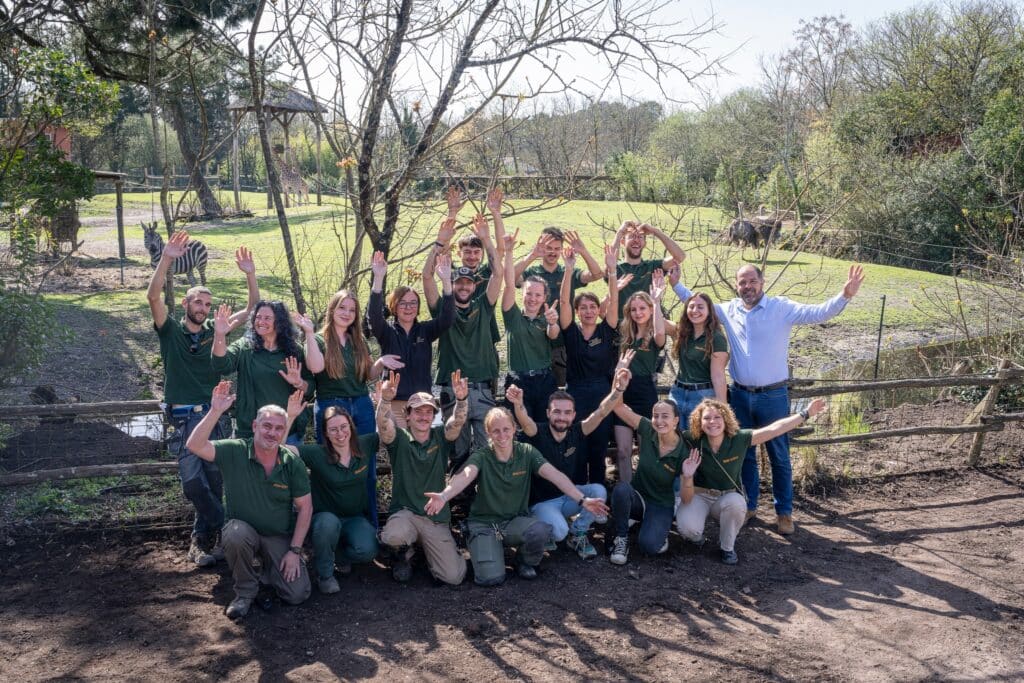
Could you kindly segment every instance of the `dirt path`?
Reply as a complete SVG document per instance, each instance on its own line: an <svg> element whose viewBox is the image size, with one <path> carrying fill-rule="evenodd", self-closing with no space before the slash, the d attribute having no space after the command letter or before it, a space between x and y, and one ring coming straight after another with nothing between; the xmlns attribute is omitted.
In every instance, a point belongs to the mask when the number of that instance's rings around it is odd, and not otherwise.
<svg viewBox="0 0 1024 683"><path fill-rule="evenodd" d="M544 561L541 577L533 584L514 579L497 589L435 587L424 575L398 587L380 567L358 567L337 597L314 596L304 606L251 614L243 623L232 623L221 614L232 593L226 571L196 570L182 563L183 539L63 538L40 544L20 540L0 552L0 573L5 589L0 607L0 679L37 680L52 678L198 680L329 680L379 677L397 680L593 679L894 680L948 679L1009 680L1024 678L1024 468L1016 467L900 478L827 499L804 499L798 512L798 532L788 542L761 525L744 530L737 545L742 564L730 569L718 563L712 542L698 553L673 536L670 555L617 569L601 558L585 564L562 549Z"/></svg>

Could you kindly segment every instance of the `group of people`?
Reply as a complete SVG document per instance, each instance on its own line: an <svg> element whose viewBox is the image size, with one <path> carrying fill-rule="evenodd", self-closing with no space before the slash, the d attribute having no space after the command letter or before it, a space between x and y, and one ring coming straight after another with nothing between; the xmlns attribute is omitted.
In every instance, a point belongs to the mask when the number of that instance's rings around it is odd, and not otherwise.
<svg viewBox="0 0 1024 683"><path fill-rule="evenodd" d="M735 280L738 298L720 305L678 281L684 250L654 226L626 220L596 260L577 233L546 227L528 254L516 261L517 234L504 231L501 189L492 190L469 229L453 246L463 197L453 188L447 195L448 213L425 257L421 291L403 284L384 294L388 263L375 252L365 325L381 349L375 360L364 332L362 308L355 292L342 289L331 298L322 325L259 296L252 254L240 246L235 259L249 286L246 308L234 314L226 304L212 313L212 292L201 286L186 291L181 320L172 318L163 300L163 284L173 259L183 254L189 237L180 231L169 239L147 292L164 364L170 450L177 458L184 493L197 510L187 558L202 567L226 558L233 576L235 596L225 612L234 619L247 614L263 583L293 605L312 592L303 549L309 535L318 588L327 595L341 590L336 576L382 555L397 581L409 581L417 549L437 582L461 584L468 568L451 530L451 501L457 497L469 504L463 534L477 585L498 585L506 579L506 548L514 548L514 573L531 580L545 553L563 542L583 559L598 555L590 537L591 525L609 523L605 546L612 564L627 563L632 525L642 554L665 553L672 520L685 540L702 545L707 516L718 518L721 561L736 564L735 538L756 512L759 482L755 446L765 442L769 454L778 531L792 534L792 484L786 433L826 408L819 399L791 416L787 392L789 331L796 324L822 322L840 313L865 277L856 265L841 292L820 306L763 295L763 275L754 265L740 267ZM377 517L377 460L385 454L391 468L390 506L383 527ZM655 381L669 337L678 372L669 399L659 399ZM503 404L496 401L499 375L497 309L499 302L507 347ZM661 300L670 286L685 304L678 321L666 320ZM608 496L605 458L614 434L616 482ZM665 258L643 259L649 236L664 245ZM606 279L608 294L601 299L586 285ZM226 336L244 323L245 333L229 345ZM303 443L312 411L313 443ZM421 293L430 317L421 320Z"/></svg>

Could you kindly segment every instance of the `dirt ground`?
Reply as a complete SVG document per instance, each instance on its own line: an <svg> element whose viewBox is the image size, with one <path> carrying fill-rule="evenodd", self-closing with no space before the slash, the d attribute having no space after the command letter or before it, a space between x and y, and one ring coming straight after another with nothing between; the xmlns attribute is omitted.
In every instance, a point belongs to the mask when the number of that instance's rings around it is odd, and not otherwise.
<svg viewBox="0 0 1024 683"><path fill-rule="evenodd" d="M718 563L714 541L698 552L673 535L668 555L615 568L602 557L585 563L562 549L545 559L539 579L532 583L513 578L500 588L438 587L421 573L407 586L398 586L380 566L357 567L337 596L314 595L301 607L278 606L234 624L222 615L232 590L225 565L202 571L184 563L185 535L61 535L45 541L8 538L0 553L0 679L323 680L382 678L397 680L707 679L772 680L1020 680L1024 675L1024 468L1018 465L893 478L798 502L796 535L784 540L763 523L744 529L736 546L742 562L732 569Z"/></svg>

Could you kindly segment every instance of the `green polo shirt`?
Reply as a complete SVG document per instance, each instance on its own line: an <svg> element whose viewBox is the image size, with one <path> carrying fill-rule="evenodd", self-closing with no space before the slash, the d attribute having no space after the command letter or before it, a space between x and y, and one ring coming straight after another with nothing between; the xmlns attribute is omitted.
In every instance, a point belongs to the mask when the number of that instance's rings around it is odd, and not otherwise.
<svg viewBox="0 0 1024 683"><path fill-rule="evenodd" d="M618 294L620 320L623 309L627 301L632 294L639 291L649 292L652 280L652 275L655 270L662 268L663 260L655 260L642 260L636 264L631 264L625 261L618 263L616 271L616 275L619 280L627 274L633 275L633 279Z"/></svg>
<svg viewBox="0 0 1024 683"><path fill-rule="evenodd" d="M314 376L316 394L317 400L325 400L339 398L353 398L369 394L367 383L358 379L353 345L350 341L341 347L344 366L344 372L341 378L332 378L325 369ZM320 334L316 334L315 338L322 353L325 352L326 347L324 339Z"/></svg>
<svg viewBox="0 0 1024 683"><path fill-rule="evenodd" d="M661 456L656 433L650 420L642 417L637 428L639 439L639 460L632 482L634 489L642 495L645 500L670 508L674 505L674 481L680 474L682 461L688 456L689 444L682 437L675 448L667 454Z"/></svg>
<svg viewBox="0 0 1024 683"><path fill-rule="evenodd" d="M455 445L444 437L444 426L433 426L427 441L423 443L416 441L408 430L397 428L395 438L387 448L392 467L392 495L389 514L406 509L421 516L426 516L424 508L427 502L426 492L440 492L446 487L446 470ZM435 522L449 523L451 516L447 503L438 514L428 517Z"/></svg>
<svg viewBox="0 0 1024 683"><path fill-rule="evenodd" d="M489 381L497 377L498 373L497 353L490 333L490 324L495 314L495 308L485 296L473 299L466 308L455 305L455 318L451 327L440 335L438 350L438 368L436 382L440 384L450 383L450 375L457 369L461 369L463 378L471 382Z"/></svg>
<svg viewBox="0 0 1024 683"><path fill-rule="evenodd" d="M507 521L519 516L527 515L532 476L547 462L538 450L528 443L514 442L512 456L508 462L500 462L491 446L480 449L472 453L465 464L477 466L479 472L476 479L477 493L470 510L469 520L488 524Z"/></svg>
<svg viewBox="0 0 1024 683"><path fill-rule="evenodd" d="M289 535L294 531L295 515L293 508L293 500L310 493L310 481L302 461L284 447L279 447L276 463L269 476L255 456L252 439L214 440L215 462L223 476L226 519L238 519L251 525L262 536L280 536Z"/></svg>
<svg viewBox="0 0 1024 683"><path fill-rule="evenodd" d="M164 383L164 401L169 405L209 404L213 389L221 375L212 368L210 360L214 333L212 318L208 318L194 335L185 328L185 319L176 320L168 316L161 327L154 327L159 338L160 352L165 374Z"/></svg>
<svg viewBox="0 0 1024 683"><path fill-rule="evenodd" d="M700 337L695 339L691 336L685 341L685 345L676 348L679 365L677 376L678 381L691 384L698 384L711 382L710 366L710 356L706 355L706 333L702 333ZM728 352L728 345L726 337L723 331L719 329L714 334L712 340L712 353L719 352Z"/></svg>
<svg viewBox="0 0 1024 683"><path fill-rule="evenodd" d="M508 310L503 310L503 318L507 338L508 356L508 370L516 372L526 372L551 368L551 344L546 333L547 326L545 316L539 315L532 319L526 317L517 304L513 304Z"/></svg>
<svg viewBox="0 0 1024 683"><path fill-rule="evenodd" d="M701 463L694 477L694 486L720 491L737 490L742 483L742 469L746 453L751 444L753 430L741 429L733 436L724 438L716 454L711 451L706 434L700 438ZM693 439L687 431L685 438L692 443Z"/></svg>
<svg viewBox="0 0 1024 683"><path fill-rule="evenodd" d="M342 518L360 516L366 513L368 505L368 494L366 481L369 475L370 458L375 458L379 445L378 435L374 433L358 437L360 452L359 456L353 455L348 466L329 462L326 448L318 444L303 445L299 447L299 455L309 470L310 482L314 512L330 512Z"/></svg>
<svg viewBox="0 0 1024 683"><path fill-rule="evenodd" d="M225 376L237 371L235 412L236 420L236 436L243 438L253 437L252 423L260 407L271 404L286 408L289 397L295 390L278 372L285 370L285 353L279 349L271 352L264 350L256 351L249 340L242 338L232 343L223 357L211 356L211 364L214 370ZM312 385L313 377L305 367L303 350L300 346L298 359L302 365L302 377ZM296 420L293 433L300 427L305 429L305 421Z"/></svg>
<svg viewBox="0 0 1024 683"><path fill-rule="evenodd" d="M540 264L528 267L523 272L523 281L532 276L539 277L544 280L548 287L547 298L548 307L559 299L561 285L565 270L564 264L559 263L553 271L549 272ZM583 282L581 269L575 268L572 275L570 295L570 303L574 300L575 293L578 288L585 287L587 283Z"/></svg>
<svg viewBox="0 0 1024 683"><path fill-rule="evenodd" d="M652 376L656 374L658 357L660 352L663 347L657 345L653 338L639 338L634 340L630 347L636 352L629 368L634 376Z"/></svg>

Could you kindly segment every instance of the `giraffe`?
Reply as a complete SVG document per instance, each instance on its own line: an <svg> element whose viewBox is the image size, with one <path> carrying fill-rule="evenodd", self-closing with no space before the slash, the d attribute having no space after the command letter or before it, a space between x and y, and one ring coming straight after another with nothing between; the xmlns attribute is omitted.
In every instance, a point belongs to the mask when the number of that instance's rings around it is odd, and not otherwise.
<svg viewBox="0 0 1024 683"><path fill-rule="evenodd" d="M281 145L275 145L273 151L274 163L278 170L279 175L286 206L288 205L290 195L294 194L296 207L309 202L309 188L299 172L298 167L288 161L286 151Z"/></svg>

